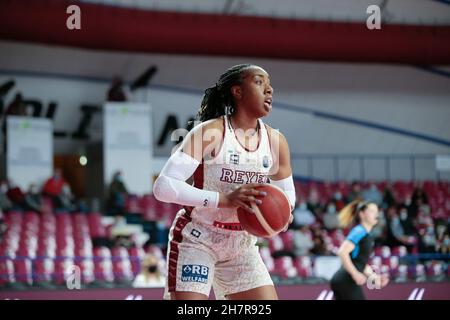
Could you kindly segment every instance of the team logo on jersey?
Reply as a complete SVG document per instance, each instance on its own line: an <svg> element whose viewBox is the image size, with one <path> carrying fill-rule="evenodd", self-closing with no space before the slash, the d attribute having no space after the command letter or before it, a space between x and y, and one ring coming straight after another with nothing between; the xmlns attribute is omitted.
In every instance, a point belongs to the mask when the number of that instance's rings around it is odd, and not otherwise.
<svg viewBox="0 0 450 320"><path fill-rule="evenodd" d="M269 166L269 158L267 155L263 157L262 163L264 168L268 168Z"/></svg>
<svg viewBox="0 0 450 320"><path fill-rule="evenodd" d="M194 229L191 231L191 235L195 236L193 237L199 238L201 234L201 232L195 229Z"/></svg>
<svg viewBox="0 0 450 320"><path fill-rule="evenodd" d="M181 281L184 282L194 282L207 283L209 271L209 269L207 266L199 265L194 265L190 264L188 265L183 265L182 268L182 272Z"/></svg>
<svg viewBox="0 0 450 320"><path fill-rule="evenodd" d="M239 155L237 154L230 154L230 163L233 164L237 164L235 165L239 164Z"/></svg>

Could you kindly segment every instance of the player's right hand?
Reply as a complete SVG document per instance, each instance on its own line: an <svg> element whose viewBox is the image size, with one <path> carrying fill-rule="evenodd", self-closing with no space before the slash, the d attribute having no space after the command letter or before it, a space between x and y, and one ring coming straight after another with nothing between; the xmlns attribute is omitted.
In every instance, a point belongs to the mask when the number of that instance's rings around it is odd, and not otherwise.
<svg viewBox="0 0 450 320"><path fill-rule="evenodd" d="M251 202L255 202L257 205L262 203L260 199L256 199L255 196L261 196L263 197L267 195L266 192L257 190L254 188L258 186L262 186L265 184L258 184L248 184L240 186L233 191L227 194L220 193L219 203L219 207L238 208L240 207L250 213L255 213L250 205Z"/></svg>

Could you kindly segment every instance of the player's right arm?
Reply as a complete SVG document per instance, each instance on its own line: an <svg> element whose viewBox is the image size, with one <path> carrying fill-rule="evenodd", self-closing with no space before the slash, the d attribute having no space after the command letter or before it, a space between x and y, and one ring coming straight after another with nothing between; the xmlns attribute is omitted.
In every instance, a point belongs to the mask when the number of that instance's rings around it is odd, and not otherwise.
<svg viewBox="0 0 450 320"><path fill-rule="evenodd" d="M351 252L355 249L355 245L352 241L348 240L344 240L339 249L337 254L340 258L341 261L344 268L351 276L355 282L359 285L363 285L366 281L366 277L363 273L359 272L353 263L350 256Z"/></svg>
<svg viewBox="0 0 450 320"><path fill-rule="evenodd" d="M161 201L196 207L208 207L212 208L223 207L241 207L251 212L254 210L245 202L256 200L255 195L265 195L261 192L253 189L253 185L246 185L239 188L228 194L196 188L185 181L193 175L195 171L205 158L219 150L222 141L223 131L222 119L215 119L203 123L192 129L183 141L182 145L173 153L163 168L154 185L153 192L156 198Z"/></svg>

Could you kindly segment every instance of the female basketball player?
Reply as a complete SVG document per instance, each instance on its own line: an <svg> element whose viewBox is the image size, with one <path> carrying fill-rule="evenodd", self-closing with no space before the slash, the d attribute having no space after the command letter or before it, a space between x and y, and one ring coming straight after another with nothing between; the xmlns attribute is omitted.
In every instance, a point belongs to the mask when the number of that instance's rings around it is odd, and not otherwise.
<svg viewBox="0 0 450 320"><path fill-rule="evenodd" d="M331 280L331 287L334 293L336 300L364 300L365 296L361 287L370 279L374 285L379 284L380 288L386 286L389 280L386 275L377 275L367 263L373 249L374 240L370 234L371 229L377 224L379 214L378 207L375 203L354 201L342 209L339 215L341 226L346 227L353 223L358 224L351 229L348 236L339 249L338 254L342 262L342 266L334 275Z"/></svg>
<svg viewBox="0 0 450 320"><path fill-rule="evenodd" d="M239 206L252 213L248 201L262 202L254 196L266 196L254 187L269 182L285 190L293 208L295 201L295 191L291 172L289 148L283 135L264 124L260 118L268 115L272 108L273 89L267 72L259 66L246 64L232 67L222 74L214 86L206 89L198 115L202 123L193 128L177 151L172 154L154 184L154 196L161 201L177 203L185 206L177 215L170 230L168 250L168 279L165 294L165 299L208 299L212 285L217 298L238 299L277 299L277 295L269 274L260 256L256 244L257 238L243 230L238 220L237 211ZM185 181L193 175L194 181L193 187Z"/></svg>

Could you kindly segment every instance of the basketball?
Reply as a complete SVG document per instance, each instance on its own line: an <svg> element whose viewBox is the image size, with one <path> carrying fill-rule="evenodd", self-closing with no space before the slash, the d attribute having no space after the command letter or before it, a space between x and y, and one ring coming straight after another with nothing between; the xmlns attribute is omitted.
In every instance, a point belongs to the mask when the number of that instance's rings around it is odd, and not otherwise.
<svg viewBox="0 0 450 320"><path fill-rule="evenodd" d="M288 224L291 212L289 200L284 192L279 187L268 184L264 186L254 187L260 191L264 191L268 194L265 196L256 196L256 198L262 200L262 204L258 205L254 202L251 203L251 207L255 210L255 213L251 213L241 208L238 209L238 218L243 228L248 232L259 237L272 237L281 231Z"/></svg>

